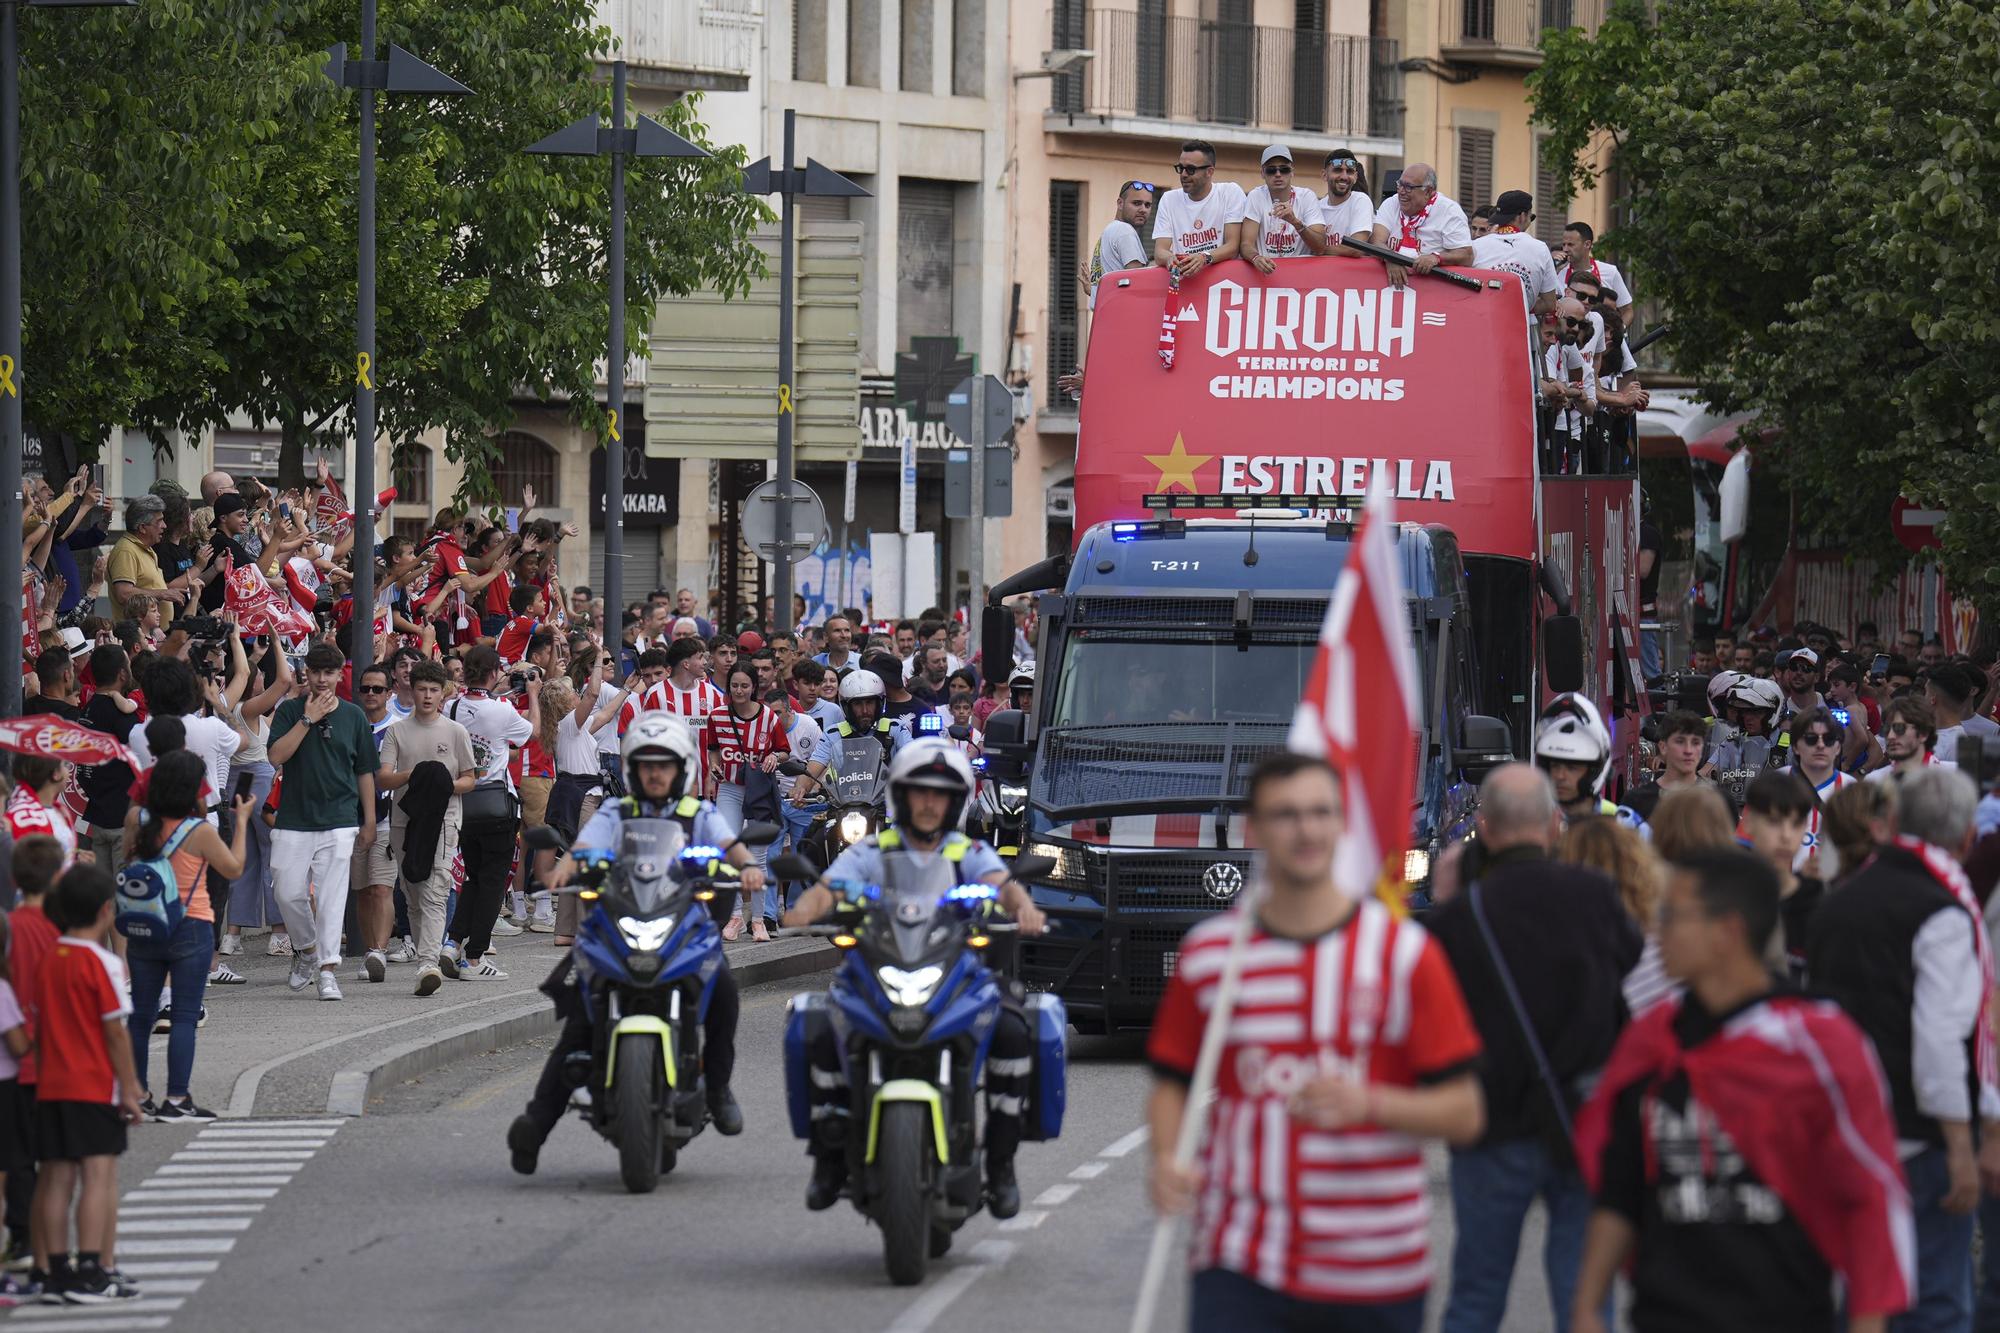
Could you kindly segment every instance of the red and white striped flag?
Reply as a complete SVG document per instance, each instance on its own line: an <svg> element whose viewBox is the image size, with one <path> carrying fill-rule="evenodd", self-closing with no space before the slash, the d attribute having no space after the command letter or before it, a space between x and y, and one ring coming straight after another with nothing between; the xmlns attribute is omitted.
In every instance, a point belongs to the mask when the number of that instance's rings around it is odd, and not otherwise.
<svg viewBox="0 0 2000 1333"><path fill-rule="evenodd" d="M1180 279L1178 273L1169 268L1166 292L1163 301L1162 326L1158 349L1158 353L1164 369L1171 371L1175 363L1178 302L1180 298Z"/></svg>
<svg viewBox="0 0 2000 1333"><path fill-rule="evenodd" d="M1391 501L1383 476L1378 470L1370 485L1363 521L1333 590L1316 657L1292 724L1288 744L1293 751L1325 756L1341 775L1347 830L1334 871L1341 888L1356 898L1372 893L1387 859L1407 851L1416 774L1414 734L1417 728L1420 697Z"/></svg>

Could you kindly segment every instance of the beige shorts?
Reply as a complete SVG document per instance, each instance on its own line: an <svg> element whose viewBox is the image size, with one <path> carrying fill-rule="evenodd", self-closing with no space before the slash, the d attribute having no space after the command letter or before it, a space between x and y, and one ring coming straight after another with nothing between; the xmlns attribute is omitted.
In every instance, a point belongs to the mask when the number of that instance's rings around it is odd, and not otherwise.
<svg viewBox="0 0 2000 1333"><path fill-rule="evenodd" d="M523 828L530 828L539 826L546 822L546 811L555 781L551 778L527 776L521 779L519 787Z"/></svg>

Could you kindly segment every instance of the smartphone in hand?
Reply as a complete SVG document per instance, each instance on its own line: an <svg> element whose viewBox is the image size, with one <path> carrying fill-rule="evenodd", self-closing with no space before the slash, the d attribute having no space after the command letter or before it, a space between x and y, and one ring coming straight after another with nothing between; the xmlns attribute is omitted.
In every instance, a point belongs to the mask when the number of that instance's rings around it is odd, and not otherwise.
<svg viewBox="0 0 2000 1333"><path fill-rule="evenodd" d="M249 799L252 794L254 782L254 775L248 772L239 774L235 791L235 801L239 802Z"/></svg>

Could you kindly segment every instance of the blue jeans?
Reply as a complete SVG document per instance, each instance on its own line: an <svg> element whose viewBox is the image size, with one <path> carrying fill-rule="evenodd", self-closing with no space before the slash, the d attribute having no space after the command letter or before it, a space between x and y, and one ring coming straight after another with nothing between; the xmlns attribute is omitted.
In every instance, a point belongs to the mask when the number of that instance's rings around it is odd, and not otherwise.
<svg viewBox="0 0 2000 1333"><path fill-rule="evenodd" d="M129 939L127 949L133 1009L128 1021L138 1084L147 1089L150 1035L158 1014L162 987L171 979L173 998L169 1041L167 1096L177 1098L188 1095L197 1039L197 1026L204 996L213 942L211 923L186 916L164 943Z"/></svg>
<svg viewBox="0 0 2000 1333"><path fill-rule="evenodd" d="M1983 1193L1977 1215L1982 1242L1982 1252L1974 1327L1977 1333L2000 1333L2000 1198Z"/></svg>
<svg viewBox="0 0 2000 1333"><path fill-rule="evenodd" d="M1189 1307L1189 1333L1418 1333L1422 1326L1425 1296L1384 1304L1338 1304L1304 1300L1264 1286L1247 1277L1229 1270L1212 1268L1194 1274Z"/></svg>
<svg viewBox="0 0 2000 1333"><path fill-rule="evenodd" d="M1543 1256L1554 1330L1567 1333L1592 1199L1575 1168L1554 1164L1546 1147L1535 1138L1452 1151L1450 1185L1456 1229L1450 1290L1441 1333L1494 1333L1503 1324L1525 1216L1537 1197L1543 1199L1549 1222Z"/></svg>
<svg viewBox="0 0 2000 1333"><path fill-rule="evenodd" d="M1641 629L1639 635L1640 661L1643 681L1650 681L1661 675L1662 659L1659 631Z"/></svg>
<svg viewBox="0 0 2000 1333"><path fill-rule="evenodd" d="M745 820L743 815L745 791L740 783L720 782L715 807L733 826L740 829ZM760 902L752 902L751 907L760 915L773 918L778 914L772 911L773 892L769 882L762 892ZM766 867L773 850L770 845L751 849L753 861L759 867Z"/></svg>
<svg viewBox="0 0 2000 1333"><path fill-rule="evenodd" d="M826 808L824 801L801 807L786 801L782 803L786 835L781 844L783 850L800 854L803 840L812 823ZM785 893L785 885L773 885L767 892ZM798 890L802 892L806 885L797 885Z"/></svg>
<svg viewBox="0 0 2000 1333"><path fill-rule="evenodd" d="M1890 1321L1892 1333L1968 1333L1972 1326L1973 1271L1971 1250L1975 1224L1974 1215L1956 1216L1943 1211L1942 1201L1949 1189L1946 1149L1933 1146L1905 1162L1916 1229L1917 1293L1914 1308Z"/></svg>

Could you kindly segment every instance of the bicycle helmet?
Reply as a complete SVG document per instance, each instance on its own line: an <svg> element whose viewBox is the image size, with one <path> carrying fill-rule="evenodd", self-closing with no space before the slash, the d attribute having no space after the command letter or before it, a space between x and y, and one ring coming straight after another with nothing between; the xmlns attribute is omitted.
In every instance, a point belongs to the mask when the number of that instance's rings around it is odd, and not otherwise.
<svg viewBox="0 0 2000 1333"><path fill-rule="evenodd" d="M907 792L913 788L921 787L945 791L953 798L940 831L959 828L974 785L973 772L965 755L945 740L928 738L911 742L895 756L889 769L888 784L894 821L899 827L912 828Z"/></svg>
<svg viewBox="0 0 2000 1333"><path fill-rule="evenodd" d="M680 768L668 796L668 800L678 800L687 790L697 757L697 746L692 732L680 717L660 710L641 712L631 725L621 743L621 760L624 767L629 791L636 797L643 797L637 770L639 761L676 761Z"/></svg>
<svg viewBox="0 0 2000 1333"><path fill-rule="evenodd" d="M1534 759L1541 768L1554 761L1573 762L1589 766L1579 786L1579 796L1598 797L1609 771L1611 748L1610 736L1595 705L1582 695L1567 693L1556 696L1542 711L1535 728Z"/></svg>
<svg viewBox="0 0 2000 1333"><path fill-rule="evenodd" d="M871 725L875 719L870 719L868 725L857 722L853 707L862 700L873 699L876 703L876 718L881 717L886 700L886 686L881 676L872 670L857 669L842 677L838 689L841 706L849 722L857 726Z"/></svg>

